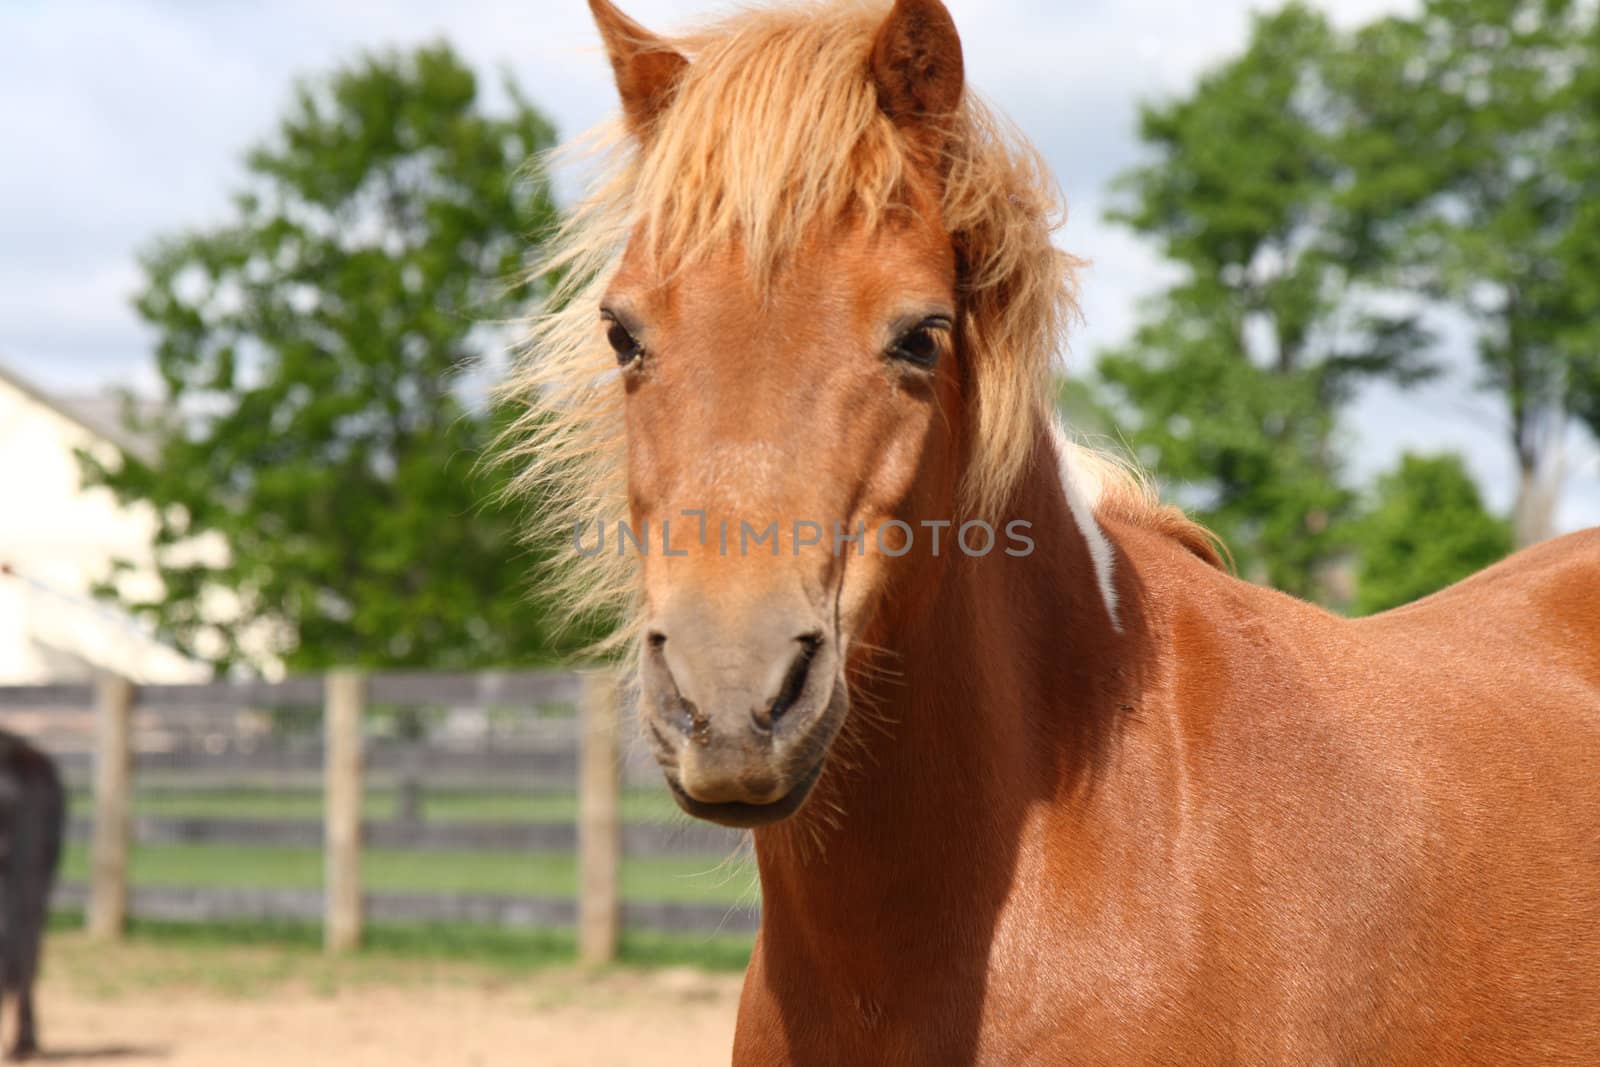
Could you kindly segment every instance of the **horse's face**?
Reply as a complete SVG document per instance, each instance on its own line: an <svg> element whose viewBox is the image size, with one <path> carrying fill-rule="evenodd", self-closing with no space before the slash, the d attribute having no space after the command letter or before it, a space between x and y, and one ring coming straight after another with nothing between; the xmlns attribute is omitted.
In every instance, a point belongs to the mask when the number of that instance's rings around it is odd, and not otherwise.
<svg viewBox="0 0 1600 1067"><path fill-rule="evenodd" d="M859 223L821 224L772 275L756 278L743 246L719 247L672 271L660 270L641 239L628 249L596 317L617 355L626 392L628 486L633 530L644 540L645 637L640 652L641 712L647 734L680 806L694 815L741 827L773 822L799 809L817 780L848 711L847 664L887 585L927 560L928 521L951 520L962 397L955 339L956 257L938 216L931 180L890 223L871 230ZM637 26L607 27L609 5L597 4L631 121L648 122L653 104L625 50L641 39ZM664 78L678 69L655 48L643 53Z"/></svg>
<svg viewBox="0 0 1600 1067"><path fill-rule="evenodd" d="M642 557L647 615L641 669L645 725L672 788L688 812L726 822L750 825L784 816L802 803L847 712L846 658L891 574L923 554L902 552L908 532L927 540L922 521L948 517L953 481L951 427L959 424L959 385L953 343L955 262L948 237L924 219L910 219L874 237L850 228L818 237L762 290L752 283L741 250L729 248L666 280L655 275L644 256L628 256L599 313L623 367L631 519L635 530L649 534Z"/></svg>

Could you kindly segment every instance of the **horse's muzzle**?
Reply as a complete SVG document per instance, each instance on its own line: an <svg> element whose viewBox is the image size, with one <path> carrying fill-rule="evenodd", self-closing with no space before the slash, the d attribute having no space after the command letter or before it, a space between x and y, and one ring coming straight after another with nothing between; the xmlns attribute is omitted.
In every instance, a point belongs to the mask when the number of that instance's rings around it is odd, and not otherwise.
<svg viewBox="0 0 1600 1067"><path fill-rule="evenodd" d="M822 772L829 747L844 717L847 703L837 638L823 629L809 612L785 613L763 612L764 618L737 625L717 625L718 620L664 616L654 619L641 651L641 719L676 801L689 814L726 825L748 827L774 822L799 810Z"/></svg>

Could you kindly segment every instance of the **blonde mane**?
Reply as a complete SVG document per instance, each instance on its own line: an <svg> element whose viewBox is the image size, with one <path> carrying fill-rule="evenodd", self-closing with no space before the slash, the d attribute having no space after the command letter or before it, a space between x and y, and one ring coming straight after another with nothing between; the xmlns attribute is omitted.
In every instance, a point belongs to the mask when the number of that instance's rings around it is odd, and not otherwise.
<svg viewBox="0 0 1600 1067"><path fill-rule="evenodd" d="M553 236L537 274L557 279L545 312L536 317L504 395L523 407L507 455L520 466L517 486L534 500L536 540L566 546L576 523L626 518L620 385L595 311L626 241L638 229L662 262L689 265L702 250L738 238L758 277L769 276L818 221L853 216L877 226L904 205L909 176L924 163L880 107L867 60L888 4L836 0L746 11L668 42L691 61L642 150L616 122L593 132L566 153L588 156L598 167L590 192ZM961 258L962 344L973 369L969 438L974 444L959 503L967 514L990 517L1002 512L1052 407L1051 363L1074 316L1077 261L1050 240L1066 214L1059 190L1036 150L968 90L949 132L942 211ZM632 561L604 551L588 558L561 551L570 561L561 585L573 613L628 619L635 586ZM1164 515L1122 467L1097 463L1096 474L1125 515Z"/></svg>

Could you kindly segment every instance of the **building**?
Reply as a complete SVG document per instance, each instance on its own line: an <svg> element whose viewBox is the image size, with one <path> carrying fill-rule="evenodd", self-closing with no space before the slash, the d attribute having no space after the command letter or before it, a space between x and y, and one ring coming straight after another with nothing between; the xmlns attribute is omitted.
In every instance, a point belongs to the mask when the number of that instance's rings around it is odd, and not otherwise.
<svg viewBox="0 0 1600 1067"><path fill-rule="evenodd" d="M108 490L84 488L75 451L81 449L109 457L135 443L122 439L108 405L75 405L44 393L0 366L0 685L88 680L101 672L114 672L142 683L180 683L209 678L210 669L160 641L134 617L92 596L93 585L108 576L113 559L129 559L137 564L124 589L157 588L151 559L154 518L140 508L122 506Z"/></svg>

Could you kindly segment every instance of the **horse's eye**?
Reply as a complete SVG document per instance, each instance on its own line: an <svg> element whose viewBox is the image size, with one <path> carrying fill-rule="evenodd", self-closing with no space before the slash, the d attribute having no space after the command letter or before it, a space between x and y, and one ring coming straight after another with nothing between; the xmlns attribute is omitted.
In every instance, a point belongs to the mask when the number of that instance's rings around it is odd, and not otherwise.
<svg viewBox="0 0 1600 1067"><path fill-rule="evenodd" d="M619 321L608 311L602 311L602 318L607 324L607 339L614 351L619 364L626 365L642 356L642 348L639 343Z"/></svg>
<svg viewBox="0 0 1600 1067"><path fill-rule="evenodd" d="M940 333L950 328L947 320L937 318L927 320L899 336L890 347L887 354L890 358L922 368L931 368L937 363L941 347Z"/></svg>

